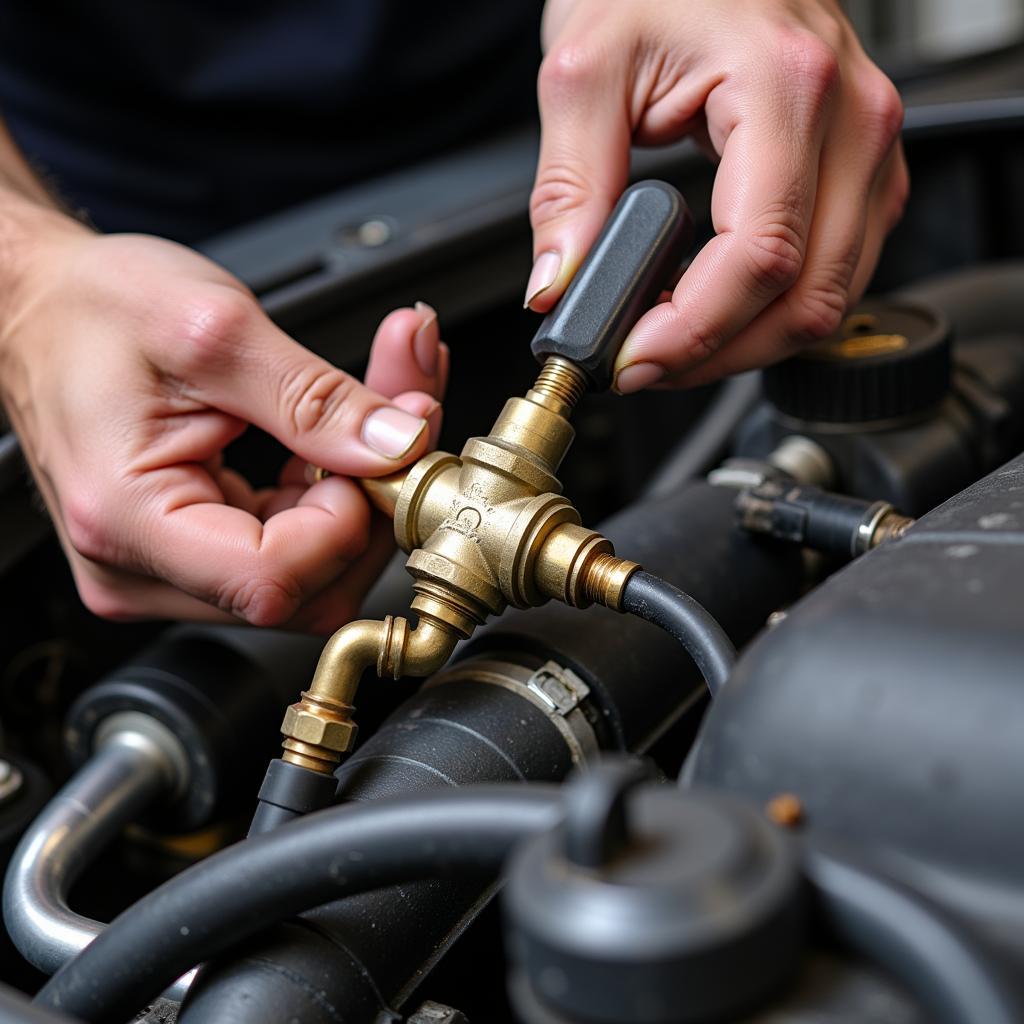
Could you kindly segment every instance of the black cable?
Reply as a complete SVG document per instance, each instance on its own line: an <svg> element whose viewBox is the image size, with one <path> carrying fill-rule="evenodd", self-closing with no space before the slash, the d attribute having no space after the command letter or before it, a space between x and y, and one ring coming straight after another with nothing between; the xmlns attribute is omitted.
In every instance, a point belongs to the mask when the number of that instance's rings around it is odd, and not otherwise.
<svg viewBox="0 0 1024 1024"><path fill-rule="evenodd" d="M896 976L934 1016L930 1019L956 1024L1016 1024L1024 1020L1024 990L1010 969L1000 970L996 953L980 938L975 936L967 923L953 917L919 893L851 860L848 856L815 846L805 849L805 871L816 890L820 912L829 930L850 948Z"/></svg>
<svg viewBox="0 0 1024 1024"><path fill-rule="evenodd" d="M761 394L760 372L750 371L726 380L698 421L662 463L644 489L643 495L645 499L662 497L673 493L690 480L700 477L716 466L728 454L733 433L741 421L754 406Z"/></svg>
<svg viewBox="0 0 1024 1024"><path fill-rule="evenodd" d="M703 676L712 695L717 694L729 676L736 659L736 651L728 636L711 614L696 600L665 581L643 571L637 571L629 579L623 591L622 600L623 610L653 623L672 635L689 653Z"/></svg>
<svg viewBox="0 0 1024 1024"><path fill-rule="evenodd" d="M38 1003L77 1015L89 1023L127 1020L187 969L219 954L272 923L336 899L380 887L431 877L496 876L511 847L526 835L554 826L560 816L559 790L551 785L477 787L341 806L318 812L226 849L176 876L122 913L83 952L63 966L36 996Z"/></svg>

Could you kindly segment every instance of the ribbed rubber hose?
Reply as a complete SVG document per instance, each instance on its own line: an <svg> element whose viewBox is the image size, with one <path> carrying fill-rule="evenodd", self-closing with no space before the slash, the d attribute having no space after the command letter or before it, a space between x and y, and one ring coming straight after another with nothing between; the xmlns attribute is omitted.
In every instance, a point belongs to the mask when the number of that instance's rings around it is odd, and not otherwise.
<svg viewBox="0 0 1024 1024"><path fill-rule="evenodd" d="M553 826L561 816L558 787L536 785L477 787L336 807L309 815L265 835L248 838L181 873L124 911L83 952L66 964L38 993L36 1001L94 1023L126 1021L188 968L213 958L272 923L344 896L428 877L496 876L512 846L527 835Z"/></svg>
<svg viewBox="0 0 1024 1024"><path fill-rule="evenodd" d="M931 1014L931 1019L949 1024L1018 1024L1024 1020L1024 989L1011 969L1000 968L998 954L974 934L966 921L952 919L943 909L907 887L830 850L807 847L803 867L816 892L818 907L828 930L846 946L897 977Z"/></svg>
<svg viewBox="0 0 1024 1024"><path fill-rule="evenodd" d="M624 589L622 603L623 610L651 622L670 634L684 647L699 669L712 695L716 695L726 681L735 663L736 651L728 636L716 620L699 602L670 584L646 572L638 571L631 576Z"/></svg>

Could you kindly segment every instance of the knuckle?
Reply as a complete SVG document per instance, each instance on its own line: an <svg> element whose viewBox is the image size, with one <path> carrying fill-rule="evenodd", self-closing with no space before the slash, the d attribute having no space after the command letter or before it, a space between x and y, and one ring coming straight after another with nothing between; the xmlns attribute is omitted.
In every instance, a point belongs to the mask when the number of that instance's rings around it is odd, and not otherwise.
<svg viewBox="0 0 1024 1024"><path fill-rule="evenodd" d="M600 64L594 49L579 41L556 45L546 56L541 65L538 81L539 94L543 104L549 97L555 98L588 87L600 74Z"/></svg>
<svg viewBox="0 0 1024 1024"><path fill-rule="evenodd" d="M119 591L93 578L86 573L81 573L76 576L76 584L80 599L87 610L97 617L113 621L128 621L137 617L138 611Z"/></svg>
<svg viewBox="0 0 1024 1024"><path fill-rule="evenodd" d="M539 173L531 195L530 204L530 217L532 226L536 228L574 212L584 206L589 196L588 186L579 168L562 163L544 167Z"/></svg>
<svg viewBox="0 0 1024 1024"><path fill-rule="evenodd" d="M902 129L904 114L903 102L895 85L883 74L875 73L869 82L861 86L860 101L862 120L866 127L876 138L881 152L887 151L899 135Z"/></svg>
<svg viewBox="0 0 1024 1024"><path fill-rule="evenodd" d="M218 606L255 626L273 628L284 624L293 616L299 605L302 596L298 586L263 576L255 576L227 586L218 597Z"/></svg>
<svg viewBox="0 0 1024 1024"><path fill-rule="evenodd" d="M70 545L81 557L97 562L108 562L111 552L111 545L108 519L103 510L102 503L96 494L87 490L80 490L62 501L62 511L65 528Z"/></svg>
<svg viewBox="0 0 1024 1024"><path fill-rule="evenodd" d="M807 30L791 31L782 37L777 63L777 67L793 91L816 109L838 88L841 73L840 62L836 49L820 36Z"/></svg>
<svg viewBox="0 0 1024 1024"><path fill-rule="evenodd" d="M345 430L350 412L350 400L356 387L355 380L343 372L327 365L315 364L298 367L284 375L279 393L283 416L298 436L312 435L329 428L334 431Z"/></svg>
<svg viewBox="0 0 1024 1024"><path fill-rule="evenodd" d="M809 288L796 299L790 335L795 348L801 348L808 344L825 339L837 330L845 314L847 301L845 290L837 287L824 287L822 288Z"/></svg>
<svg viewBox="0 0 1024 1024"><path fill-rule="evenodd" d="M195 296L186 308L181 329L176 340L177 362L185 370L219 367L230 361L232 353L245 338L252 320L253 306L252 300L240 291L222 286L214 286Z"/></svg>
<svg viewBox="0 0 1024 1024"><path fill-rule="evenodd" d="M710 321L698 315L692 315L687 318L686 335L685 343L690 357L696 361L702 361L714 355L721 347L725 340L719 328L715 327Z"/></svg>
<svg viewBox="0 0 1024 1024"><path fill-rule="evenodd" d="M780 210L771 220L751 230L744 241L743 249L748 274L758 288L772 292L779 292L792 286L799 276L803 263L803 240L795 224L795 218Z"/></svg>

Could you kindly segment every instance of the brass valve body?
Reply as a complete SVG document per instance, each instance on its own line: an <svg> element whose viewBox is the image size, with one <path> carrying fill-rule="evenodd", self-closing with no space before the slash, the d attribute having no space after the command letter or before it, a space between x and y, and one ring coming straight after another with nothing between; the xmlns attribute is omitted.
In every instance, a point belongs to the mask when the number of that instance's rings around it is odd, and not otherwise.
<svg viewBox="0 0 1024 1024"><path fill-rule="evenodd" d="M552 356L525 397L509 399L488 436L467 440L460 457L442 452L428 454L406 471L362 482L373 503L394 518L396 542L409 556L406 567L413 579L419 624L412 630L404 618L353 622L341 628L326 645L309 690L289 709L284 722L284 760L329 773L355 740L352 705L363 670L376 665L378 677L426 676L442 667L460 639L468 637L489 615L501 613L508 604L521 608L541 605L552 597L579 608L598 602L619 611L623 587L638 565L615 557L610 541L583 527L576 509L562 495L556 472L575 435L568 416L587 385L582 371L568 361Z"/></svg>

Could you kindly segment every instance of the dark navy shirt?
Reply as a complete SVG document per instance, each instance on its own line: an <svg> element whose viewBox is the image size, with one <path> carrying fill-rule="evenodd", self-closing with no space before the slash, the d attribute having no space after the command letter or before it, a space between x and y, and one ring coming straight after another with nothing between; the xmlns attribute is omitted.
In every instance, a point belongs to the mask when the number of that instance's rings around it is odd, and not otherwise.
<svg viewBox="0 0 1024 1024"><path fill-rule="evenodd" d="M0 0L0 111L26 156L104 231L147 231L194 242L219 230L534 117L541 0L49 0Z"/></svg>

